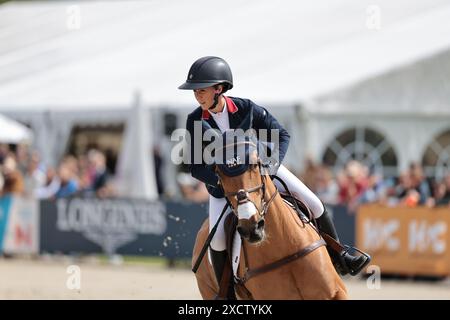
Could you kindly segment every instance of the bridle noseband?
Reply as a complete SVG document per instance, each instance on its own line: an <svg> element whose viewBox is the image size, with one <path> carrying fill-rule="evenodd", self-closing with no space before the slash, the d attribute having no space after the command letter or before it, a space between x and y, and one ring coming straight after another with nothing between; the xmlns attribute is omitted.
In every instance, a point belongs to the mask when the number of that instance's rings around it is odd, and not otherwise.
<svg viewBox="0 0 450 320"><path fill-rule="evenodd" d="M271 203L274 199L278 192L277 188L271 196L267 202L265 198L266 190L266 181L265 183L266 175L261 175L262 180L261 184L252 188L246 189L240 189L236 192L225 193L225 197L229 198L232 197L236 197L237 203L238 205L243 204L247 202L251 202L257 210L260 217L259 222L263 220ZM261 196L261 203L259 207L248 197L250 193L256 192L262 189ZM235 215L238 217L237 208L234 208L230 202L230 207ZM261 164L258 159L258 165L261 169ZM219 184L221 182L219 177Z"/></svg>

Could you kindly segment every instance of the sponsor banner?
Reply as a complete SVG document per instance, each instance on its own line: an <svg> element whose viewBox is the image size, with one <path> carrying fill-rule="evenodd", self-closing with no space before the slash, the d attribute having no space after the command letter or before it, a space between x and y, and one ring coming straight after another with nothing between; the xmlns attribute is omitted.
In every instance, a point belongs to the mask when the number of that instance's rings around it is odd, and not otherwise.
<svg viewBox="0 0 450 320"><path fill-rule="evenodd" d="M173 257L187 257L191 256L196 233L206 216L205 206L189 204L129 199L93 199L74 198L70 199L60 199L56 201L41 201L40 207L41 215L40 231L41 233L40 252L59 253L96 253L103 252L108 254L147 255Z"/></svg>
<svg viewBox="0 0 450 320"><path fill-rule="evenodd" d="M0 197L0 252L3 252L3 248L4 240L6 232L6 228L8 223L10 209L12 200L11 196Z"/></svg>
<svg viewBox="0 0 450 320"><path fill-rule="evenodd" d="M390 273L412 275L450 276L450 258L449 243L450 210L446 208L392 208L375 205L368 205L360 208L357 215L356 234L357 246L373 256L372 264L378 265L383 273Z"/></svg>
<svg viewBox="0 0 450 320"><path fill-rule="evenodd" d="M0 235L2 251L9 254L29 254L38 253L39 242L38 227L39 223L38 218L38 201L34 199L28 199L24 198L7 196L0 200L1 213L0 214L5 217L0 217Z"/></svg>
<svg viewBox="0 0 450 320"><path fill-rule="evenodd" d="M338 205L332 206L326 205L327 210L332 216L339 238L340 242L346 245L355 246L355 215L350 213L347 209L347 207L342 205Z"/></svg>

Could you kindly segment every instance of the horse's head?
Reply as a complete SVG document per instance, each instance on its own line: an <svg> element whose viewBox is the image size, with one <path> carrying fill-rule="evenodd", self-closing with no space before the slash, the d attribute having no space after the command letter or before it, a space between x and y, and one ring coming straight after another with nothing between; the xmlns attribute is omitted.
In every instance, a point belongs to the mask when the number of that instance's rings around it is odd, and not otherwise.
<svg viewBox="0 0 450 320"><path fill-rule="evenodd" d="M217 166L217 172L226 196L231 204L233 211L238 217L238 223L237 230L242 237L252 243L257 243L261 241L265 238L264 225L265 224L264 217L265 210L263 209L264 193L264 186L265 182L263 176L261 175L256 152L250 155L255 163L251 164L242 165L246 169L236 176L230 175L230 171L226 164Z"/></svg>
<svg viewBox="0 0 450 320"><path fill-rule="evenodd" d="M258 154L257 142L255 136L234 136L231 143L229 137L224 133L224 145L215 152L221 152L224 161L215 164L215 170L218 175L226 196L230 202L234 213L238 218L238 223L237 230L243 238L252 243L259 243L265 239L265 234L264 227L265 223L264 216L273 197L266 201L266 183L267 175L263 174L264 169Z"/></svg>

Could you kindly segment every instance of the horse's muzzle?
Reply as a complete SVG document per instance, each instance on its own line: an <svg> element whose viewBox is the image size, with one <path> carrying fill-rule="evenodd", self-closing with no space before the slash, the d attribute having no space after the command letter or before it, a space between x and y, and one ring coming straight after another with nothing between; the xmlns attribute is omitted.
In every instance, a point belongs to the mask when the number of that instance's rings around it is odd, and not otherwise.
<svg viewBox="0 0 450 320"><path fill-rule="evenodd" d="M264 219L260 219L257 223L254 223L246 226L240 225L238 225L237 230L241 236L243 238L249 242L252 243L257 243L261 242L264 238L265 237L264 226Z"/></svg>

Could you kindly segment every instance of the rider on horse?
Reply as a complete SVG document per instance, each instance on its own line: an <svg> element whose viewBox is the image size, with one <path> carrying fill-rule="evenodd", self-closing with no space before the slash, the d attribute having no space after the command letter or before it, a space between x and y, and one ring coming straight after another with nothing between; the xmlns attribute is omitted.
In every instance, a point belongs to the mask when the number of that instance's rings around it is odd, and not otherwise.
<svg viewBox="0 0 450 320"><path fill-rule="evenodd" d="M192 137L194 137L194 122L206 120L212 128L224 131L232 129L236 129L249 111L253 109L253 117L252 128L256 130L264 129L269 130L274 129L279 131L279 141L274 142L278 147L279 160L268 164L273 172L286 183L290 191L308 206L316 220L319 230L339 242L338 236L332 220L325 207L316 195L310 190L293 174L285 167L281 163L287 151L290 138L289 134L269 112L264 108L247 99L223 96L225 92L233 88L232 72L226 61L219 57L207 56L197 60L190 68L186 82L179 87L179 89L192 90L200 106L188 115L186 127ZM210 195L209 202L209 225L211 230L218 220L223 208L227 203L216 173L201 158L201 163L194 163L194 142L190 144L191 155L190 169L192 176L205 183ZM210 255L217 280L219 284L227 257L226 248L226 240L223 217L219 223L217 230L210 243ZM327 245L328 252L337 271L342 275L349 273L355 276L367 263L368 256L354 256L346 252L342 255Z"/></svg>

